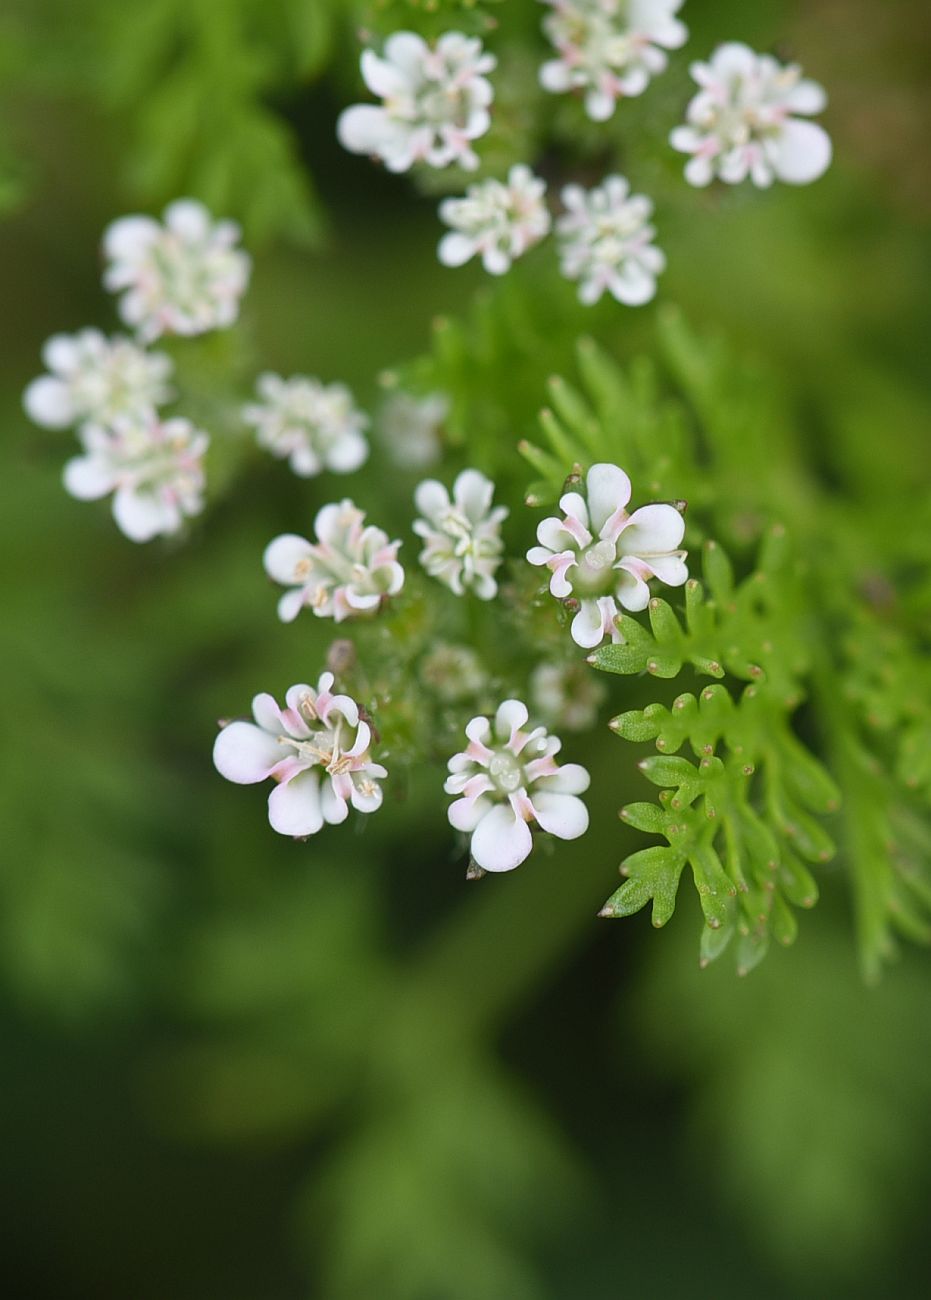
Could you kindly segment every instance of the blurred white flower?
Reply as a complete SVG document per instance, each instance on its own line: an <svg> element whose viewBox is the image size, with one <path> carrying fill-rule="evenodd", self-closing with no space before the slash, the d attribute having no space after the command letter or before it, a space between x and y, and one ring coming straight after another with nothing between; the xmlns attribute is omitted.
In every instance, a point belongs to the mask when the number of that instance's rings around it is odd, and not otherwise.
<svg viewBox="0 0 931 1300"><path fill-rule="evenodd" d="M566 211L557 221L562 274L579 282L579 299L591 306L607 291L619 302L631 306L642 305L655 297L656 276L666 268L665 255L652 242L656 232L649 221L653 208L652 201L641 195L630 195L627 179L612 174L599 186L587 191L577 185L565 186L561 195Z"/></svg>
<svg viewBox="0 0 931 1300"><path fill-rule="evenodd" d="M361 56L361 72L368 88L383 100L383 106L355 104L341 113L336 129L341 144L352 152L380 157L391 172L405 172L418 160L438 169L455 163L470 171L478 167L478 159L470 143L488 131L493 89L485 75L496 67L495 57L484 52L481 41L457 32L447 32L431 47L419 35L401 30L386 39L383 58L366 49Z"/></svg>
<svg viewBox="0 0 931 1300"><path fill-rule="evenodd" d="M488 678L477 653L468 646L439 642L420 660L419 677L444 702L456 702L477 695L486 686Z"/></svg>
<svg viewBox="0 0 931 1300"><path fill-rule="evenodd" d="M143 420L116 419L111 429L87 423L79 433L85 454L69 461L64 468L64 485L70 494L80 500L95 500L113 492L112 511L119 529L133 541L143 542L180 531L185 518L201 512L205 482L203 459L209 442L208 435L181 417L160 421L153 413Z"/></svg>
<svg viewBox="0 0 931 1300"><path fill-rule="evenodd" d="M498 275L506 273L513 261L546 236L550 229L551 219L545 200L546 183L534 175L529 167L518 163L511 168L506 183L493 179L476 183L468 187L465 198L445 198L439 206L439 216L453 229L440 240L438 251L439 260L446 266L457 267L479 254L486 272Z"/></svg>
<svg viewBox="0 0 931 1300"><path fill-rule="evenodd" d="M48 339L42 349L43 360L50 373L33 380L24 391L23 400L26 412L35 423L48 428L60 429L85 423L108 425L122 417L134 420L144 419L159 405L170 400L173 394L167 381L173 369L172 359L161 353L149 353L127 338L118 335L108 339L97 329L84 329L72 335L58 334Z"/></svg>
<svg viewBox="0 0 931 1300"><path fill-rule="evenodd" d="M259 401L246 405L241 413L244 421L255 428L258 443L280 459L287 458L292 470L301 477L311 477L326 469L339 473L349 473L360 467L368 457L368 444L363 432L368 425L368 417L355 407L351 392L342 384L323 385L318 379L301 376L284 379L275 374L267 373L260 375L256 385Z"/></svg>
<svg viewBox="0 0 931 1300"><path fill-rule="evenodd" d="M535 712L548 724L572 731L587 731L596 725L599 708L608 695L605 686L584 662L573 661L564 663L541 663L533 672L530 679L531 699Z"/></svg>
<svg viewBox="0 0 931 1300"><path fill-rule="evenodd" d="M486 717L474 717L466 727L467 747L448 761L450 774L443 787L448 794L459 796L448 810L449 821L456 829L471 834L471 856L476 865L488 872L512 871L528 857L533 846L529 823L534 821L544 830L566 841L580 837L590 824L586 806L577 796L589 788L589 773L578 764L557 765L554 756L562 746L558 738L548 735L543 727L524 731L529 716L525 704L511 698L499 706L493 723Z"/></svg>
<svg viewBox="0 0 931 1300"><path fill-rule="evenodd" d="M404 583L404 571L397 558L400 541L389 541L387 534L378 527L364 525L365 515L349 499L323 506L314 519L315 543L295 534L284 534L274 539L265 549L263 561L266 572L274 581L289 587L278 603L278 615L283 622L291 622L306 605L317 616L342 621L348 618L376 613L387 597L399 593Z"/></svg>
<svg viewBox="0 0 931 1300"><path fill-rule="evenodd" d="M421 469L440 460L442 452L442 427L449 414L450 404L448 397L442 393L433 393L421 398L407 392L399 391L390 395L385 401L379 414L377 425L378 432L391 459L398 465L406 469Z"/></svg>
<svg viewBox="0 0 931 1300"><path fill-rule="evenodd" d="M102 279L107 290L120 293L119 314L126 324L136 329L141 340L150 341L164 334L195 335L232 325L237 318L240 299L248 283L251 263L247 254L235 247L241 234L238 224L228 220L214 222L208 210L195 199L179 199L165 208L163 224L148 216L128 216L112 222L103 234L103 251L108 263Z"/></svg>
<svg viewBox="0 0 931 1300"><path fill-rule="evenodd" d="M254 722L234 721L221 728L212 752L215 766L223 777L238 784L254 784L270 778L277 782L268 799L269 821L275 832L300 839L318 832L325 823L337 824L346 820L350 805L361 813L375 812L382 804L382 791L378 782L388 776L385 768L371 760L371 728L360 716L358 704L348 696L332 693L333 673L324 672L315 689L303 683L287 690L285 707L279 707L274 698L266 692L255 697L252 704Z"/></svg>
<svg viewBox="0 0 931 1300"><path fill-rule="evenodd" d="M541 0L554 10L543 19L543 29L560 57L544 64L540 70L540 82L547 91L562 93L578 89L584 91L585 112L596 122L610 119L620 98L641 95L652 77L665 69L668 61L664 51L681 47L687 39L688 31L676 15L684 0Z"/></svg>
<svg viewBox="0 0 931 1300"><path fill-rule="evenodd" d="M616 642L622 638L615 624L619 604L632 611L646 609L650 596L648 581L654 577L673 587L683 585L688 577L685 551L678 549L684 535L684 521L678 509L668 504L648 504L629 514L626 509L631 497L631 483L625 472L614 464L593 464L586 477L586 496L570 491L559 499L564 518L548 517L537 526L538 545L527 552L528 562L551 570L550 593L561 601L574 594L581 604L571 624L572 639L585 649L597 646L607 634Z"/></svg>
<svg viewBox="0 0 931 1300"><path fill-rule="evenodd" d="M799 119L795 114L810 115L821 112L827 103L825 91L816 81L803 79L799 65L782 65L770 55L758 55L744 44L733 42L719 46L708 63L693 62L690 73L700 88L687 107L687 125L678 126L669 137L674 149L692 155L685 168L685 177L693 186L707 186L715 176L728 183L738 183L749 177L757 187L768 187L776 179L801 185L819 179L831 162L832 151L830 138L820 125Z"/></svg>
<svg viewBox="0 0 931 1300"><path fill-rule="evenodd" d="M415 491L415 504L422 517L413 523L413 529L425 542L419 558L426 571L461 596L469 588L482 600L492 600L498 589L493 575L501 562L503 543L500 534L501 523L509 514L505 506L491 507L495 485L476 469L465 469L454 480L452 498L444 486L436 480L424 480Z"/></svg>

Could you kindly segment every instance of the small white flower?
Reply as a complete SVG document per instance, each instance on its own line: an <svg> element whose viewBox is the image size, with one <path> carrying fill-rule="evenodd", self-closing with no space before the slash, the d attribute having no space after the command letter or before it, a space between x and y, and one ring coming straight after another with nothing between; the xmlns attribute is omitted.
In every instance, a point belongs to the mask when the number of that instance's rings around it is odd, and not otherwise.
<svg viewBox="0 0 931 1300"><path fill-rule="evenodd" d="M470 185L464 198L447 198L440 204L439 215L452 229L439 243L438 258L445 266L458 267L479 253L484 267L491 274L499 275L508 271L513 261L546 236L550 229L551 219L545 200L546 183L534 175L528 166L518 164L511 168L507 182L489 180Z"/></svg>
<svg viewBox="0 0 931 1300"><path fill-rule="evenodd" d="M575 660L570 662L541 664L533 671L530 681L532 703L537 714L548 724L572 731L587 731L596 725L599 708L608 695L605 686L584 662Z"/></svg>
<svg viewBox="0 0 931 1300"><path fill-rule="evenodd" d="M108 339L97 329L84 329L72 335L58 334L48 339L42 349L43 362L51 373L33 380L26 389L23 398L25 410L35 423L48 428L58 429L89 423L108 425L118 418L142 419L159 405L170 400L174 394L167 382L173 368L172 360L162 353L149 353L127 338L118 335Z"/></svg>
<svg viewBox="0 0 931 1300"><path fill-rule="evenodd" d="M120 294L119 313L125 323L135 328L141 340L150 341L164 334L195 335L232 325L237 318L240 299L249 281L250 257L235 247L241 235L237 223L227 220L214 222L208 210L194 199L180 199L165 208L163 224L148 216L129 216L116 220L104 231L103 250L108 263L104 273L104 287Z"/></svg>
<svg viewBox="0 0 931 1300"><path fill-rule="evenodd" d="M450 404L448 397L442 393L433 393L421 398L406 392L394 392L385 402L378 417L378 431L388 453L396 464L406 469L421 469L440 460L442 452L442 427L449 414Z"/></svg>
<svg viewBox="0 0 931 1300"><path fill-rule="evenodd" d="M578 764L557 765L554 756L561 748L560 739L548 735L543 727L523 731L528 719L527 707L512 698L500 704L493 723L486 717L473 718L465 729L469 744L448 762L450 774L443 787L448 794L460 796L448 809L448 819L455 828L471 835L471 857L482 870L501 873L518 867L529 855L533 846L529 823L535 821L545 831L568 841L579 837L588 829L589 819L585 804L577 797L591 784L588 772Z"/></svg>
<svg viewBox="0 0 931 1300"><path fill-rule="evenodd" d="M447 32L431 47L419 35L404 31L392 34L386 41L383 58L368 49L361 55L361 71L368 88L383 100L383 106L355 105L342 112L336 128L340 143L351 152L379 156L391 172L404 172L419 160L439 169L454 163L473 171L479 163L470 143L488 131L493 89L485 75L497 65L494 57L484 52L481 41L457 32Z"/></svg>
<svg viewBox="0 0 931 1300"><path fill-rule="evenodd" d="M336 824L346 821L350 803L357 812L372 813L382 805L382 791L378 782L388 776L385 768L371 760L371 728L360 716L358 704L348 696L332 693L333 673L322 673L316 689L302 683L289 688L283 709L269 693L257 694L252 703L254 722L235 721L224 726L217 737L213 753L214 764L222 776L237 784L256 784L270 777L277 783L268 800L269 823L276 832L299 839L317 833L325 823Z"/></svg>
<svg viewBox="0 0 931 1300"><path fill-rule="evenodd" d="M466 469L459 474L453 484L452 501L446 488L436 480L425 480L415 490L415 504L422 517L414 522L413 529L425 542L419 558L426 571L460 596L469 588L482 600L491 600L497 592L497 584L493 575L501 562L503 543L500 534L501 523L508 515L507 507L491 507L495 485L476 469Z"/></svg>
<svg viewBox="0 0 931 1300"><path fill-rule="evenodd" d="M618 99L642 94L652 77L665 70L668 61L664 51L681 47L687 39L687 28L675 16L684 0L541 0L554 10L543 21L543 29L560 56L540 68L540 82L547 91L562 93L578 89L585 92L585 111L593 121L605 121L613 115Z"/></svg>
<svg viewBox="0 0 931 1300"><path fill-rule="evenodd" d="M419 666L419 678L444 702L451 703L476 696L486 686L488 679L479 657L474 650L467 646L439 642L422 659Z"/></svg>
<svg viewBox="0 0 931 1300"><path fill-rule="evenodd" d="M666 268L665 255L652 242L656 232L649 220L653 210L653 203L647 197L629 194L629 184L623 176L611 175L599 186L587 191L577 185L565 186L561 197L567 212L557 221L562 273L568 278L579 281L579 299L588 306L596 303L607 290L617 301L630 306L641 305L651 300L656 293L656 276Z"/></svg>
<svg viewBox="0 0 931 1300"><path fill-rule="evenodd" d="M575 491L564 494L559 502L564 518L548 517L537 526L538 545L527 552L529 563L551 569L550 593L561 601L574 594L581 603L570 627L575 643L588 649L597 646L607 634L615 642L622 639L614 620L619 612L618 603L632 612L646 608L651 594L646 583L654 576L672 587L684 584L688 577L685 551L678 549L684 535L684 521L679 511L669 504L648 504L629 514L626 508L631 496L631 483L625 472L613 464L593 464L586 477L586 497Z"/></svg>
<svg viewBox="0 0 931 1300"><path fill-rule="evenodd" d="M109 429L93 424L85 425L79 434L85 453L65 465L64 484L68 493L80 500L95 500L113 492L112 511L119 529L133 541L141 542L180 531L185 518L202 511L205 481L203 458L209 442L208 435L181 417L160 421L153 413L146 420L130 421L120 417Z"/></svg>
<svg viewBox="0 0 931 1300"><path fill-rule="evenodd" d="M820 125L799 119L795 114L812 115L824 110L827 94L814 80L803 79L799 65L782 65L770 55L758 55L744 44L733 42L719 46L708 63L693 62L690 73L700 88L687 107L687 125L678 126L669 137L673 148L692 155L685 168L685 179L694 186L707 186L715 176L728 183L738 183L749 177L757 187L768 187L776 179L801 185L819 179L831 162L832 151L830 138Z"/></svg>
<svg viewBox="0 0 931 1300"><path fill-rule="evenodd" d="M286 380L271 372L259 376L256 386L260 401L244 406L242 415L245 422L255 427L258 443L280 459L288 458L292 470L301 477L311 477L326 469L339 473L349 473L360 467L368 457L368 444L363 432L369 422L367 416L355 407L351 392L341 384L325 385L315 378L297 376Z"/></svg>
<svg viewBox="0 0 931 1300"><path fill-rule="evenodd" d="M340 622L348 618L376 613L387 597L399 593L404 583L404 571L397 558L400 541L391 541L381 528L364 524L365 514L348 499L321 507L314 520L315 543L295 534L284 534L274 539L265 549L263 561L266 572L275 581L289 588L278 602L278 615L283 622L292 622L306 605L316 615Z"/></svg>

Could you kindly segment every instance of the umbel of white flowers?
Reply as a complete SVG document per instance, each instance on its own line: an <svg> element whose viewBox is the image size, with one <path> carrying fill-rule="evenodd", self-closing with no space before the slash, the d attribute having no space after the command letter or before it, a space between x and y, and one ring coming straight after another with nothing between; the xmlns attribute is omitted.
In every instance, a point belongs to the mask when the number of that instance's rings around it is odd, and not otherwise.
<svg viewBox="0 0 931 1300"><path fill-rule="evenodd" d="M519 163L511 168L506 183L493 179L470 185L464 198L446 198L439 206L439 217L452 228L441 240L438 249L439 260L445 265L456 268L475 256L480 256L485 270L496 276L507 272L515 260L546 236L551 226L551 217L545 201L546 183L534 175L529 167Z"/></svg>
<svg viewBox="0 0 931 1300"><path fill-rule="evenodd" d="M333 673L322 673L316 689L303 683L289 688L283 708L267 692L255 696L252 703L253 722L236 720L221 728L213 749L214 764L222 776L237 784L255 784L270 778L277 783L268 798L269 821L274 831L299 839L317 833L325 823L337 824L347 820L350 804L357 812L372 813L382 805L381 781L388 772L371 758L371 728L361 717L358 704L347 695L333 693Z"/></svg>
<svg viewBox="0 0 931 1300"><path fill-rule="evenodd" d="M533 846L530 824L535 822L541 829L568 841L579 837L588 829L588 809L578 796L590 786L589 772L578 764L558 765L554 759L562 744L541 726L527 730L528 710L522 702L511 698L500 705L493 720L481 716L472 719L465 728L468 745L449 760L445 792L458 797L448 810L450 824L469 835L472 861L485 872L506 872L519 866L529 855Z"/></svg>
<svg viewBox="0 0 931 1300"><path fill-rule="evenodd" d="M615 642L622 638L616 624L618 605L633 611L645 609L649 601L648 581L654 577L674 587L687 582L686 552L678 548L684 536L684 521L678 509L668 504L651 504L627 513L632 490L628 475L616 465L601 463L592 466L587 473L585 496L575 490L565 493L559 501L563 516L543 519L537 529L538 545L527 552L529 563L550 569L549 590L560 601L574 596L580 603L570 628L573 640L582 647L592 649L608 635Z"/></svg>

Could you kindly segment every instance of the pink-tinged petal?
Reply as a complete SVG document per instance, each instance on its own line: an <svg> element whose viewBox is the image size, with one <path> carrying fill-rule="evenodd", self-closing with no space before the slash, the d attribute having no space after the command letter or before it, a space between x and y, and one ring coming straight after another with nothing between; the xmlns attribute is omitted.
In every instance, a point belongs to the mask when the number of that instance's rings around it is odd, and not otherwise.
<svg viewBox="0 0 931 1300"><path fill-rule="evenodd" d="M306 577L306 570L313 555L312 545L305 538L294 534L283 534L273 539L266 547L263 554L263 566L266 572L274 581L285 584L300 582Z"/></svg>
<svg viewBox="0 0 931 1300"><path fill-rule="evenodd" d="M670 555L658 556L652 556L647 559L648 566L656 577L669 586L674 587L683 585L688 579L688 570L684 560L684 552Z"/></svg>
<svg viewBox="0 0 931 1300"><path fill-rule="evenodd" d="M552 595L558 599L563 599L572 594L573 588L568 576L570 570L577 565L577 555L572 552L566 552L560 555L552 557L549 563L552 575L550 580L549 589Z"/></svg>
<svg viewBox="0 0 931 1300"><path fill-rule="evenodd" d="M830 137L818 124L790 118L785 124L778 142L778 153L773 164L777 175L783 181L794 184L807 184L817 179L828 169L832 156L832 147Z"/></svg>
<svg viewBox="0 0 931 1300"><path fill-rule="evenodd" d="M64 486L69 494L80 500L96 500L113 490L115 483L113 473L101 459L92 456L74 458L66 463L63 475Z"/></svg>
<svg viewBox="0 0 931 1300"><path fill-rule="evenodd" d="M616 598L624 608L631 611L640 611L646 608L649 602L650 594L649 588L643 578L631 570L629 563L625 561L617 570L618 584L616 590Z"/></svg>
<svg viewBox="0 0 931 1300"><path fill-rule="evenodd" d="M282 746L266 731L252 723L234 720L218 733L213 750L213 762L220 774L228 780L238 784L253 784L266 779L285 753Z"/></svg>
<svg viewBox="0 0 931 1300"><path fill-rule="evenodd" d="M306 588L292 588L281 597L277 604L277 611L279 619L283 622L288 623L294 621L305 604Z"/></svg>
<svg viewBox="0 0 931 1300"><path fill-rule="evenodd" d="M588 830L589 816L587 808L581 800L570 794L545 791L541 793L534 793L533 802L537 822L544 831L566 840L576 839Z"/></svg>
<svg viewBox="0 0 931 1300"><path fill-rule="evenodd" d="M273 829L281 834L298 838L318 833L323 824L319 778L315 771L307 770L286 783L277 785L270 795L268 801L269 821Z"/></svg>
<svg viewBox="0 0 931 1300"><path fill-rule="evenodd" d="M630 500L632 488L628 475L618 466L608 463L597 463L589 469L586 480L588 507L591 528L600 535L605 525L619 509L624 509Z"/></svg>
<svg viewBox="0 0 931 1300"><path fill-rule="evenodd" d="M324 779L321 796L321 804L323 819L329 824L335 825L340 824L347 819L349 810L347 800L341 797L333 778Z"/></svg>
<svg viewBox="0 0 931 1300"><path fill-rule="evenodd" d="M560 766L554 774L542 777L539 781L539 791L569 795L579 795L588 789L590 784L590 776L587 770L579 764L568 763ZM535 804L539 793L535 790L534 797Z"/></svg>
<svg viewBox="0 0 931 1300"><path fill-rule="evenodd" d="M642 507L634 512L619 536L619 550L624 555L649 556L666 554L677 549L683 538L685 526L683 516L672 505L654 504Z"/></svg>
<svg viewBox="0 0 931 1300"><path fill-rule="evenodd" d="M512 870L521 864L529 855L532 849L532 836L526 821L516 815L510 804L496 804L479 821L472 835L471 846L472 857L478 866L489 872L504 872Z"/></svg>
<svg viewBox="0 0 931 1300"><path fill-rule="evenodd" d="M583 545L587 545L591 539L591 534L589 530L589 519L587 503L580 493L573 491L562 494L559 504L565 515L561 525L577 540Z"/></svg>
<svg viewBox="0 0 931 1300"><path fill-rule="evenodd" d="M571 624L571 635L576 644L590 650L600 644L607 632L604 613L600 600L587 599L582 601L581 605Z"/></svg>
<svg viewBox="0 0 931 1300"><path fill-rule="evenodd" d="M253 698L252 705L253 716L256 724L264 730L277 736L283 729L281 711L273 696L268 693L259 693Z"/></svg>
<svg viewBox="0 0 931 1300"><path fill-rule="evenodd" d="M30 382L23 395L23 406L30 419L35 423L45 428L62 429L71 424L77 416L68 386L60 380L49 376L44 376Z"/></svg>
<svg viewBox="0 0 931 1300"><path fill-rule="evenodd" d="M442 237L437 248L437 256L442 265L451 268L456 268L465 264L478 250L475 241L461 232L452 231Z"/></svg>
<svg viewBox="0 0 931 1300"><path fill-rule="evenodd" d="M509 699L502 702L497 709L494 724L494 730L499 739L508 741L527 723L529 715L527 708L521 701L514 699Z"/></svg>
<svg viewBox="0 0 931 1300"><path fill-rule="evenodd" d="M354 758L363 755L370 746L371 742L371 733L370 728L367 723L359 720L356 738L351 748L343 752L348 756Z"/></svg>
<svg viewBox="0 0 931 1300"><path fill-rule="evenodd" d="M536 535L541 546L554 553L561 553L575 547L576 541L574 536L564 525L563 521L555 517L549 517L542 520L538 525Z"/></svg>
<svg viewBox="0 0 931 1300"><path fill-rule="evenodd" d="M491 811L494 805L490 799L481 797L477 799L463 798L451 804L448 810L448 819L451 825L456 829L466 833L472 833L485 816Z"/></svg>
<svg viewBox="0 0 931 1300"><path fill-rule="evenodd" d="M130 488L118 488L114 495L112 508L114 517L120 530L131 540L141 543L148 541L160 534L174 532L180 526L181 516L176 507L167 503L150 493L138 492Z"/></svg>
<svg viewBox="0 0 931 1300"><path fill-rule="evenodd" d="M531 785L545 777L555 776L559 769L551 753L532 760L524 765L524 772L527 783Z"/></svg>

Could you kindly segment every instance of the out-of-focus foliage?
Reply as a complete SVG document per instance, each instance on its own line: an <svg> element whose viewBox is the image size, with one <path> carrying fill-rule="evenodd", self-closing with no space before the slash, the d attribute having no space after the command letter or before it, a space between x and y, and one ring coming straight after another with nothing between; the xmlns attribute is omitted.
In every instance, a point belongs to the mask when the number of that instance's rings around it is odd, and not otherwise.
<svg viewBox="0 0 931 1300"><path fill-rule="evenodd" d="M8 1276L23 1275L22 1294L180 1300L330 1300L590 1300L629 1295L873 1297L913 1295L927 1189L927 968L909 943L874 988L859 979L890 965L898 937L927 938L930 401L920 344L929 332L922 208L921 8L910 0L686 4L692 39L645 95L596 128L575 101L539 90L541 4L458 0L152 0L7 0L0 15L0 180L8 309L0 358L4 730L0 923ZM534 665L574 655L559 611L520 556L574 462L610 457L629 468L640 500L686 498L694 585L630 620L625 672L597 674L610 691L596 731L565 743L593 772L590 834L500 879L465 884L463 846L448 828L440 784L465 714L523 689ZM183 411L210 430L210 509L183 544L134 548L116 533L106 509L71 502L59 485L70 437L29 428L18 403L49 333L112 322L94 256L103 223L125 210L156 210L184 190L243 222L257 265L240 326L230 334L172 344ZM437 268L434 193L462 187L462 173L391 179L333 143L338 109L363 98L358 49L402 25L431 35L450 26L481 34L499 58L497 124L480 145L486 175L528 158L554 187L620 167L657 201L658 238L670 257L657 309L581 308L543 245L502 281ZM347 489L403 546L410 582L391 622L361 628L354 691L377 698L391 746L392 795L378 817L299 847L268 830L262 792L230 788L208 766L216 720L321 669L333 631L314 619L282 628L259 559L265 543ZM357 479L300 481L255 448L237 413L263 367L346 381L373 414L388 383L451 396L440 478L471 462L493 476L509 515L501 613L466 605L418 575L410 523L416 473L397 470L382 442ZM829 88L837 164L815 188L764 193L688 191L664 138L689 96L688 60L733 37L797 58ZM597 921L618 862L644 853L644 834L685 826L696 877L661 936L642 917ZM438 642L475 645L489 674L482 696L451 704L422 686L425 653ZM712 957L727 934L742 966L759 953L764 932L730 927L731 908L785 941L815 886L822 896L790 950L778 943L746 982L726 960L699 974L694 931ZM731 893L736 826L765 868L778 842L778 888ZM730 883L714 898L718 863Z"/></svg>

